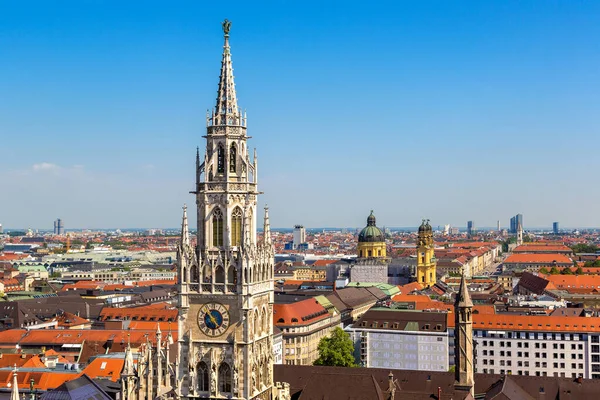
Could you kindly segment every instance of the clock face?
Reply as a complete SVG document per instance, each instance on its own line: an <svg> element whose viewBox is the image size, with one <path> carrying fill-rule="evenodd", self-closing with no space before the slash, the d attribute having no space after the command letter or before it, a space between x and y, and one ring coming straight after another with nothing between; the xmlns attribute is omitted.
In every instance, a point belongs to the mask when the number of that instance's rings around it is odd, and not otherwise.
<svg viewBox="0 0 600 400"><path fill-rule="evenodd" d="M229 325L229 314L225 306L219 303L214 302L203 305L201 308L198 315L198 324L203 333L209 336L213 336L214 337L222 335L227 329Z"/></svg>

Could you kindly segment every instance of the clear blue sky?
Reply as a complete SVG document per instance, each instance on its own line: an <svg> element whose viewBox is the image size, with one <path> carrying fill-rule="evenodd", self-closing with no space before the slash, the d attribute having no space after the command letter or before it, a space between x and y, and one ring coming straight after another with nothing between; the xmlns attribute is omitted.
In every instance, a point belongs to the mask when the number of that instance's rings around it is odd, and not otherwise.
<svg viewBox="0 0 600 400"><path fill-rule="evenodd" d="M448 223L463 227L470 218L479 226L507 225L511 215L523 212L525 226L550 226L555 219L563 226L600 226L597 179L600 133L600 1L460 1L320 2L80 1L1 1L0 5L0 223L9 227L51 228L53 218L62 217L67 228L142 227L171 227L179 225L182 203L192 204L195 146L204 146L205 110L214 106L222 47L221 20L232 19L231 44L240 106L248 110L250 145L258 148L262 203L269 203L273 226L363 226L370 209L374 209L380 226L414 226L425 216L435 225Z"/></svg>

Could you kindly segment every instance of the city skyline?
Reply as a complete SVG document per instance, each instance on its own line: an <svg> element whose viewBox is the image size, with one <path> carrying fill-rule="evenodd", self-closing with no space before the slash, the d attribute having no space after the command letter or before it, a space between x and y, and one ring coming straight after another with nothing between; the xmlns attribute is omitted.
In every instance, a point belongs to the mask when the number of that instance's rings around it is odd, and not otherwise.
<svg viewBox="0 0 600 400"><path fill-rule="evenodd" d="M600 216L588 213L598 192L578 174L593 166L593 149L600 143L594 105L598 105L598 44L592 40L600 30L593 12L598 5L530 5L465 3L462 7L433 2L423 5L394 5L397 14L386 15L351 4L343 13L334 8L302 9L287 5L271 11L232 7L224 17L220 9L193 6L163 10L147 10L141 19L138 8L82 5L68 9L7 7L0 40L10 62L0 66L0 84L6 96L0 99L0 130L3 140L0 179L8 196L3 196L2 226L43 228L59 215L70 228L177 226L181 204L193 204L191 167L205 127L205 110L213 107L217 84L214 73L220 62L213 49L222 42L214 28L225 16L236 23L231 44L235 68L240 71L238 90L240 106L248 111L250 146L260 148L262 198L270 205L272 226L364 226L369 209L374 209L380 226L416 226L424 216L439 226L448 223L462 228L470 218L482 226L507 225L510 215L524 213L528 227L551 226L552 221L561 221L561 226L600 227ZM273 18L285 11L285 18Z"/></svg>

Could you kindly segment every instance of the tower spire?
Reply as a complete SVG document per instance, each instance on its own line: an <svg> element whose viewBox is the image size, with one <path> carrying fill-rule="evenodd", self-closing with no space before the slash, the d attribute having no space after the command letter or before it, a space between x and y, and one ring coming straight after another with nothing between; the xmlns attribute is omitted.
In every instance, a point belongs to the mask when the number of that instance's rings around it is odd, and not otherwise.
<svg viewBox="0 0 600 400"><path fill-rule="evenodd" d="M460 287L455 300L455 307L454 311L455 315L455 388L462 390L469 391L472 397L474 394L474 364L472 314L473 303L468 292L468 287L463 270L461 280Z"/></svg>
<svg viewBox="0 0 600 400"><path fill-rule="evenodd" d="M215 109L213 115L212 125L241 125L241 115L238 108L231 57L229 41L229 35L231 24L226 18L222 24L224 35L224 43L219 83Z"/></svg>
<svg viewBox="0 0 600 400"><path fill-rule="evenodd" d="M182 247L189 246L190 244L189 231L187 213L187 206L188 205L184 204L183 209L182 226L181 239L181 243Z"/></svg>
<svg viewBox="0 0 600 400"><path fill-rule="evenodd" d="M265 205L264 219L263 236L263 243L266 245L271 245L272 243L271 237L270 224L268 210L268 206Z"/></svg>
<svg viewBox="0 0 600 400"><path fill-rule="evenodd" d="M128 333L128 340L125 355L125 361L122 372L122 375L131 376L135 375L134 374L134 363L130 340L130 333Z"/></svg>

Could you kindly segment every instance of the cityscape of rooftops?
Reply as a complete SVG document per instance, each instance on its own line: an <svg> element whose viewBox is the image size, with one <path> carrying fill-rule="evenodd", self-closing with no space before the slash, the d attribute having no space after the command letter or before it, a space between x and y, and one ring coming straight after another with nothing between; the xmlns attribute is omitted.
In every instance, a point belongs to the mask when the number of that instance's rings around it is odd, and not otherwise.
<svg viewBox="0 0 600 400"><path fill-rule="evenodd" d="M169 3L63 1L59 5L38 1L0 5L0 89L0 342L0 400L152 400L233 399L237 400L568 399L595 398L600 390L600 218L596 203L600 190L591 180L599 138L600 2L503 1L335 2L200 3L185 0Z"/></svg>

